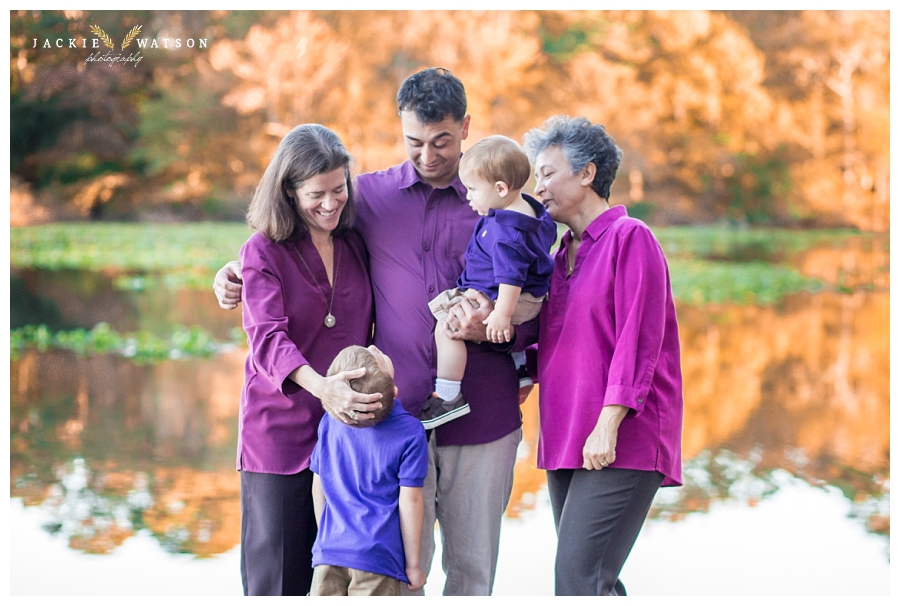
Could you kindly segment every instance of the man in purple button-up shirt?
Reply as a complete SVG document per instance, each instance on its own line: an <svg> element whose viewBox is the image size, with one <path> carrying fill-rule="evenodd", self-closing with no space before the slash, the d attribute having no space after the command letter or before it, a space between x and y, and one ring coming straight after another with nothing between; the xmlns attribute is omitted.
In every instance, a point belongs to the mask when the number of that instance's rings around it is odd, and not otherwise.
<svg viewBox="0 0 900 606"><path fill-rule="evenodd" d="M397 96L408 161L384 171L360 175L356 183L358 217L356 227L368 248L375 306L375 344L394 360L398 392L408 411L415 415L431 392L436 377L436 350L433 337L434 320L427 303L441 291L453 287L463 268L465 250L479 217L468 205L466 190L457 176L462 142L467 136L469 121L463 84L447 70L432 67L407 78ZM518 380L509 351L520 350L537 339L537 319L518 327L511 343L496 345L486 342L483 322L493 306L483 295L477 309L465 301L451 311L447 333L453 339L466 340L468 360L462 386L472 412L434 429L429 441L429 471L425 483L425 531L422 535L421 564L427 575L434 553L434 521L440 521L446 582L443 595L490 595L497 563L501 520L511 493L516 452L521 436L521 416L518 404ZM229 308L239 300L239 289L227 283L226 270L219 271L216 286L221 306Z"/></svg>
<svg viewBox="0 0 900 606"><path fill-rule="evenodd" d="M428 306L429 299L454 285L463 268L465 250L479 217L469 206L457 173L462 139L467 137L469 121L462 84L446 70L428 69L409 77L398 94L398 104L409 161L384 171L359 176L357 183L359 213L357 227L369 250L376 314L375 344L395 361L397 387L414 415L431 392L436 373L436 350L433 337L434 321ZM446 582L443 595L487 595L491 592L498 555L500 523L511 492L516 449L521 438L521 417L518 405L518 383L508 344L503 349L485 341L482 323L492 307L484 297L478 310L464 302L449 322L462 330L452 338L467 338L468 361L462 385L472 412L434 429L429 446L429 472L425 485L426 510L425 529L432 529L436 517L441 524ZM422 567L428 572L433 555L433 532L423 532ZM518 328L519 349L536 339L536 321Z"/></svg>

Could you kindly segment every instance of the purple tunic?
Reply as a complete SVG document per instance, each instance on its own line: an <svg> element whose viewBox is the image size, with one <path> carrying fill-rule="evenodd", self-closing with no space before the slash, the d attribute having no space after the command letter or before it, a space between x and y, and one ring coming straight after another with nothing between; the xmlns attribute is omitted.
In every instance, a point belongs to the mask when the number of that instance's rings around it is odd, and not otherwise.
<svg viewBox="0 0 900 606"><path fill-rule="evenodd" d="M542 205L530 196L525 195L525 200L535 209L535 217L512 211L491 209L487 216L481 217L471 237L465 253L465 267L456 285L463 290L473 288L485 294L490 300L497 300L500 283L520 287L522 291L536 297L543 297L548 292L553 265L549 252L556 238L557 233L556 226Z"/></svg>
<svg viewBox="0 0 900 606"><path fill-rule="evenodd" d="M662 485L681 485L681 439L683 403L678 330L666 259L657 241L645 223L628 217L624 205L608 209L586 228L571 276L566 277L567 249L573 234L567 232L556 255L549 299L541 310L537 373L540 386L540 436L537 467L550 470L583 468L582 448L604 405L620 404L631 408L619 427L615 461L610 467L660 471L665 477Z"/></svg>
<svg viewBox="0 0 900 606"><path fill-rule="evenodd" d="M432 391L436 374L436 350L433 334L435 322L427 303L439 293L454 286L463 268L465 250L479 217L468 205L465 188L457 177L448 188L435 189L422 181L408 161L384 171L359 175L355 192L358 209L357 228L368 248L376 312L375 344L393 359L399 396L412 415L418 413L424 401ZM468 361L461 388L472 408L470 413L435 429L439 445L485 444L505 436L521 426L516 372L508 351L535 341L537 319L517 327L514 346L467 343Z"/></svg>
<svg viewBox="0 0 900 606"><path fill-rule="evenodd" d="M237 470L287 475L306 470L316 441L318 424L324 413L320 401L286 377L298 367L308 364L323 377L337 353L348 345L367 345L372 328L372 297L365 249L358 235L352 231L346 238L334 238L336 288L331 312L338 321L332 329L323 325L332 293L324 265L307 232L280 245L257 232L243 245L240 255L244 288L242 316L250 350L245 366L245 381L241 395L237 463ZM301 254L309 270L300 259Z"/></svg>

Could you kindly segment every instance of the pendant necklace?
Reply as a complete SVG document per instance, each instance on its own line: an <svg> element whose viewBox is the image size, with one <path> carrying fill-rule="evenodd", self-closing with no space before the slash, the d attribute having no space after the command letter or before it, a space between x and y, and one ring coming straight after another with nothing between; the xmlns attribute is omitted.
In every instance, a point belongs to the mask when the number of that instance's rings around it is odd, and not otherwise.
<svg viewBox="0 0 900 606"><path fill-rule="evenodd" d="M336 323L336 318L331 314L333 303L334 295L336 288L336 282L337 274L340 258L340 249L336 246L332 247L338 251L335 257L335 261L333 269L332 286L332 292L330 302L326 297L327 307L327 314L324 319L324 323L325 327L330 328L334 327ZM318 292L325 298L325 296L314 275L303 257L300 253L299 248L295 245L294 249L303 264L309 273L315 285Z"/></svg>

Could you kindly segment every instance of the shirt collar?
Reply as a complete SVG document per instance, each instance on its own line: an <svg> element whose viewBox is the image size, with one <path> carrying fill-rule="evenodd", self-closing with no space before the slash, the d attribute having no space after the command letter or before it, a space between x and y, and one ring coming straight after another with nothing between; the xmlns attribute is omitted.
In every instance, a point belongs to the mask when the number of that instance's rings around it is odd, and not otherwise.
<svg viewBox="0 0 900 606"><path fill-rule="evenodd" d="M624 205L611 206L607 211L602 213L586 228L584 233L593 240L595 241L618 219L628 216L626 208Z"/></svg>
<svg viewBox="0 0 900 606"><path fill-rule="evenodd" d="M406 189L418 183L425 183L413 165L412 160L408 160L400 166L400 189ZM464 200L466 199L466 187L459 179L459 172L449 185L455 190L457 195ZM460 158L463 156L460 153Z"/></svg>
<svg viewBox="0 0 900 606"><path fill-rule="evenodd" d="M532 232L536 232L542 224L542 219L546 212L543 206L535 199L527 194L522 194L535 211L536 216L532 217L518 212L505 210L497 210L493 209L489 210L488 216L493 216L496 222L503 225L509 225L521 231Z"/></svg>
<svg viewBox="0 0 900 606"><path fill-rule="evenodd" d="M401 175L399 189L406 189L411 187L417 183L422 183L426 185L414 167L412 161L408 159L401 166ZM462 200L466 200L467 190L460 180L457 174L449 186L455 190L457 194Z"/></svg>

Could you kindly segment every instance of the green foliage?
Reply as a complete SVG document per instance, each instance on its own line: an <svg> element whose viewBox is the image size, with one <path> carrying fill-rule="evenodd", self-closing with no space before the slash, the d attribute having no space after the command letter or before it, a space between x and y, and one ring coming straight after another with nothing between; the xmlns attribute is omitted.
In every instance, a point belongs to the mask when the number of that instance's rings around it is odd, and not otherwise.
<svg viewBox="0 0 900 606"><path fill-rule="evenodd" d="M640 201L638 202L627 205L627 211L629 216L640 220L646 223L649 221L657 207L657 205L651 202L645 201Z"/></svg>
<svg viewBox="0 0 900 606"><path fill-rule="evenodd" d="M10 350L12 359L16 359L28 348L33 347L42 352L52 348L72 351L82 357L90 355L115 354L130 358L139 364L158 362L163 360L199 357L208 357L243 340L242 335L234 334L231 342L217 343L206 330L198 326L187 327L176 325L169 336L161 337L145 330L129 333L119 333L104 322L100 322L89 331L82 328L52 332L44 325L31 325L11 330L10 335Z"/></svg>
<svg viewBox="0 0 900 606"><path fill-rule="evenodd" d="M12 92L10 100L10 168L13 173L19 172L28 155L43 151L53 147L64 129L74 122L86 119L89 111L86 106L65 107L63 103L63 93L45 98L27 99L19 92ZM36 178L33 171L21 175L27 179Z"/></svg>
<svg viewBox="0 0 900 606"><path fill-rule="evenodd" d="M823 285L821 281L805 277L791 268L756 261L748 263L716 262L701 260L673 259L670 263L670 275L673 293L678 300L695 305L711 303L729 303L770 305L775 303L786 295L804 290L819 291Z"/></svg>
<svg viewBox="0 0 900 606"><path fill-rule="evenodd" d="M738 223L757 224L770 224L776 215L779 202L785 201L792 189L789 171L789 162L783 157L786 150L782 147L772 157L760 157L750 154L738 154L735 158L735 173L724 181L731 194L731 198L728 204L728 217Z"/></svg>
<svg viewBox="0 0 900 606"><path fill-rule="evenodd" d="M873 238L872 234L849 230L798 230L776 229L735 229L716 226L706 226L690 227L679 226L654 228L654 233L668 257L742 261L760 260L774 262L779 262L791 255L816 246L840 247L850 238Z"/></svg>
<svg viewBox="0 0 900 606"><path fill-rule="evenodd" d="M216 142L210 138L223 130L232 131L236 129L236 114L233 109L222 105L217 92L200 87L167 87L156 91L154 95L139 105L138 137L135 145L129 153L129 157L142 168L146 176L156 176L175 165L206 159L211 161L213 156L221 158L223 150L212 148Z"/></svg>
<svg viewBox="0 0 900 606"><path fill-rule="evenodd" d="M120 277L119 283L127 289L137 290L153 284L153 280L164 280L169 287L209 288L215 272L228 261L237 258L239 249L250 233L245 225L237 223L205 223L175 224L69 223L10 229L10 263L17 267L37 267L49 269L82 269L94 271L115 271L124 274L153 274L157 275Z"/></svg>
<svg viewBox="0 0 900 606"><path fill-rule="evenodd" d="M246 226L234 223L149 224L80 223L11 229L10 257L12 266L54 269L78 269L118 273L115 285L122 290L139 291L159 286L209 289L215 272L227 262L236 258L240 247L250 234ZM838 247L850 238L872 238L872 234L862 234L848 230L834 231L744 230L707 226L658 228L654 231L669 259L673 290L679 300L692 304L729 302L768 305L793 292L823 289L822 282L804 276L788 266L791 255L816 246Z"/></svg>
<svg viewBox="0 0 900 606"><path fill-rule="evenodd" d="M543 52L547 54L550 58L558 62L565 62L579 52L589 52L594 44L603 37L607 22L601 17L590 18L586 17L573 24L561 32L553 32L546 26L540 27L539 32Z"/></svg>

